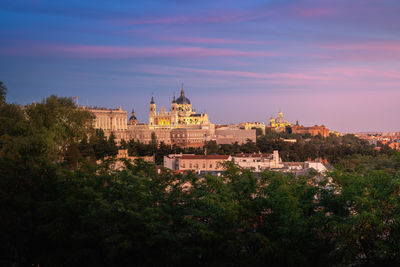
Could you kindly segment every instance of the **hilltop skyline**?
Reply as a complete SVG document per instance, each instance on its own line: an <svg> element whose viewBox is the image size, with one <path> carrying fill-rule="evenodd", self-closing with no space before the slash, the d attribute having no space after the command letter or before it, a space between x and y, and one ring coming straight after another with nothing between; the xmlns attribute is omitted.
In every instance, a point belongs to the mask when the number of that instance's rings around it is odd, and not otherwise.
<svg viewBox="0 0 400 267"><path fill-rule="evenodd" d="M285 1L157 1L136 2L124 1L46 1L5 1L0 2L0 78L8 87L7 101L23 104L40 101L51 94L63 96L78 96L81 105L115 107L120 106L129 111L134 107L139 121L146 122L148 117L148 105L153 92L158 107L169 107L173 94L178 95L181 83L185 83L185 92L199 112L207 111L213 123L236 123L246 121L268 122L269 117L281 110L290 122L298 120L303 125L325 124L329 129L345 132L374 131L400 131L400 121L397 116L400 110L400 33L400 2L392 0L378 1L311 1L307 0Z"/></svg>

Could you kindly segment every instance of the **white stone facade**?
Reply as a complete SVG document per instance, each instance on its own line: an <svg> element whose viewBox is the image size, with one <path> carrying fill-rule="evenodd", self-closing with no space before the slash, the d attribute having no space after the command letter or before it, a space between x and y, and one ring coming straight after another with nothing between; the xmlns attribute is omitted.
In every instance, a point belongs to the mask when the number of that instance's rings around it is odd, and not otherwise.
<svg viewBox="0 0 400 267"><path fill-rule="evenodd" d="M253 171L257 172L261 172L267 169L278 169L283 167L283 164L278 151L274 151L273 154L260 154L256 153L250 154L238 154L232 157L234 163L239 166L243 168L255 170Z"/></svg>

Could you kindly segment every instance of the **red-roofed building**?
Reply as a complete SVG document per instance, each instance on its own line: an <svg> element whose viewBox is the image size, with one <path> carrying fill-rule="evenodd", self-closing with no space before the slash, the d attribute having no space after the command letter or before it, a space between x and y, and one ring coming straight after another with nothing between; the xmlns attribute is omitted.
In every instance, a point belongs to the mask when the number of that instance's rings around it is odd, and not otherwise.
<svg viewBox="0 0 400 267"><path fill-rule="evenodd" d="M320 135L323 137L328 137L330 132L324 125L320 126L316 125L315 126L307 127L300 125L292 125L291 127L293 135L294 134L303 134L303 135L308 133L309 134L312 136Z"/></svg>

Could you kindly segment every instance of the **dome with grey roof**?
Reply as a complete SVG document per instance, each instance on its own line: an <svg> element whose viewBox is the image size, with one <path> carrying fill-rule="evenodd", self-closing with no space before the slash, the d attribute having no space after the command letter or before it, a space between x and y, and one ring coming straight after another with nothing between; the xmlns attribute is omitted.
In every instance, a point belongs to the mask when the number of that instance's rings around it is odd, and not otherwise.
<svg viewBox="0 0 400 267"><path fill-rule="evenodd" d="M184 93L184 89L182 88L180 97L177 100L176 98L176 103L179 104L191 104L190 100L186 97L185 97Z"/></svg>

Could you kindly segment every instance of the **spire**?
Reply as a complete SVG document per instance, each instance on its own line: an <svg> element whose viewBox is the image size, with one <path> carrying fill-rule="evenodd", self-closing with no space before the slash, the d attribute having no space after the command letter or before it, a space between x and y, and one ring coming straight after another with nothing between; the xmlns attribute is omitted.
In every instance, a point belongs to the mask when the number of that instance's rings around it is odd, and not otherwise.
<svg viewBox="0 0 400 267"><path fill-rule="evenodd" d="M150 104L155 104L154 100L154 96L153 94L151 100Z"/></svg>
<svg viewBox="0 0 400 267"><path fill-rule="evenodd" d="M133 107L131 113L134 114L135 114L134 109Z"/></svg>
<svg viewBox="0 0 400 267"><path fill-rule="evenodd" d="M184 84L182 83L181 96L184 96Z"/></svg>
<svg viewBox="0 0 400 267"><path fill-rule="evenodd" d="M176 103L176 99L174 94L172 103Z"/></svg>

